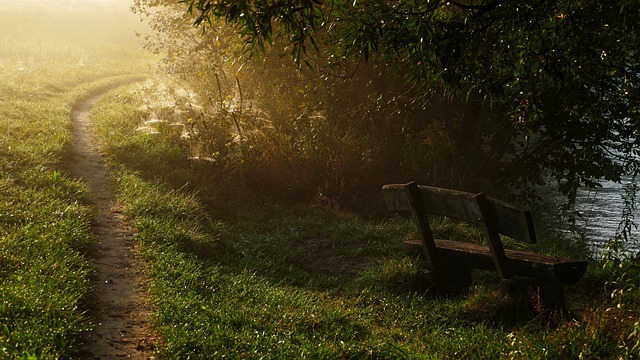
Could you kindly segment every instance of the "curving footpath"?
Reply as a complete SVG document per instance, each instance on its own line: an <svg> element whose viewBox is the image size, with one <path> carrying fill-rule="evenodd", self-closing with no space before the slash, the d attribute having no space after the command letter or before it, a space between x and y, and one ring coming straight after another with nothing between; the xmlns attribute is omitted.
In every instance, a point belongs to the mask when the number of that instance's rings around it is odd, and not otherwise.
<svg viewBox="0 0 640 360"><path fill-rule="evenodd" d="M90 110L99 99L108 91L124 83L119 82L102 88L89 94L75 106L72 112L72 130L74 138L74 152L69 160L70 171L85 182L91 190L95 211L95 217L92 229L99 243L92 248L90 256L94 259L95 270L91 279L94 290L94 300L89 312L95 322L93 330L83 334L84 346L81 358L92 359L109 359L118 358L141 359L154 359L156 338L148 325L150 311L147 301L146 280L142 263L137 251L132 228L128 226L117 203L113 200L113 190L105 160L96 148L90 114Z"/></svg>

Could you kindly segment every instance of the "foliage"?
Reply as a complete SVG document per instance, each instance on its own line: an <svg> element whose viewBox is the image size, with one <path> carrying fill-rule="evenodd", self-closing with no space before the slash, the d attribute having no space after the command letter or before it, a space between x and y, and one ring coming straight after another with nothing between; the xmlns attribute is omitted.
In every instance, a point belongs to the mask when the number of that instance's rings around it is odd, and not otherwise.
<svg viewBox="0 0 640 360"><path fill-rule="evenodd" d="M365 201L385 183L403 181L408 178L421 179L437 185L488 189L481 177L466 178L470 165L460 160L460 147L465 141L453 138L448 129L450 120L459 116L461 112L443 101L435 101L427 108L414 100L415 89L397 81L391 69L382 62L372 62L353 68L344 67L339 74L302 72L284 55L287 47L283 44L257 59L246 59L241 40L233 36L234 26L217 23L216 32L198 33L190 26L194 18L183 15L179 6L165 2L166 7L153 8L149 2L139 1L134 9L149 18L156 34L145 36L149 50L163 54L164 69L174 78L163 84L173 104L161 110L158 105L153 110L163 119L173 119L184 124L187 131L181 142L186 147L190 157L208 161L217 176L228 176L253 188L259 188L275 196L285 196L298 200L314 197L318 200L373 208ZM176 93L189 93L186 98Z"/></svg>
<svg viewBox="0 0 640 360"><path fill-rule="evenodd" d="M557 178L560 190L572 201L579 186L596 186L599 179L619 181L622 174L637 172L638 158L635 134L638 126L639 73L638 28L640 13L637 2L624 0L603 3L588 1L527 2L479 1L301 1L230 1L184 0L182 8L169 1L152 2L139 0L138 5L172 4L174 11L190 13L184 19L209 30L203 37L225 38L229 31L218 19L225 21L242 37L251 53L261 53L268 58L270 51L282 49L289 52L298 64L304 63L324 74L343 74L363 60L395 71L414 90L406 94L415 101L432 106L444 103L462 110L447 120L446 129L455 146L452 156L465 164L483 163L483 167L467 166L463 175L476 174L504 184L526 184L542 182L545 169ZM373 94L385 94L377 89L365 88Z"/></svg>

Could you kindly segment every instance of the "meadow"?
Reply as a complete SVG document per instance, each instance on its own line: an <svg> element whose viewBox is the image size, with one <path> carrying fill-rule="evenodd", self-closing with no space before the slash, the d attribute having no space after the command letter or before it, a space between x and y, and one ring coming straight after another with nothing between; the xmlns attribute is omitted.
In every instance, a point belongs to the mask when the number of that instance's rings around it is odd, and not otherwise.
<svg viewBox="0 0 640 360"><path fill-rule="evenodd" d="M94 89L125 79L137 72L148 71L148 57L118 37L95 39L90 24L95 20L76 13L36 13L4 8L0 19L0 174L0 358L69 358L79 350L78 334L94 325L85 313L91 292L87 278L93 266L85 254L95 239L90 229L93 216L87 188L80 180L71 177L66 170L65 158L73 147L70 124L70 111L76 102ZM59 28L72 19L79 28L70 30Z"/></svg>
<svg viewBox="0 0 640 360"><path fill-rule="evenodd" d="M432 291L425 272L403 253L402 240L417 236L412 222L404 216L350 211L331 201L283 199L242 185L260 180L238 171L231 171L214 158L194 158L184 131L190 124L184 102L167 103L158 99L178 99L182 94L151 75L149 81L113 89L92 111L101 151L106 153L119 200L132 224L148 267L154 328L161 338L158 357L168 359L252 358L385 359L509 358L518 359L563 358L638 358L639 343L637 265L592 259L587 275L578 285L567 288L567 309L547 308L530 291L514 297L501 290L493 273L476 272L470 289L447 295ZM96 89L149 72L149 57L137 51L130 40L77 36L76 31L46 32L47 22L37 22L40 33L23 33L20 27L9 26L15 18L8 15L0 39L0 358L75 359L83 346L78 335L96 325L87 314L92 295L88 279L93 265L86 252L94 245L92 202L86 184L68 174L66 161L73 145L69 117L74 104ZM588 248L570 243L552 228L540 224L540 244L531 250L580 258L589 257ZM437 236L482 241L478 232L438 218L432 225ZM382 207L382 196L371 201Z"/></svg>

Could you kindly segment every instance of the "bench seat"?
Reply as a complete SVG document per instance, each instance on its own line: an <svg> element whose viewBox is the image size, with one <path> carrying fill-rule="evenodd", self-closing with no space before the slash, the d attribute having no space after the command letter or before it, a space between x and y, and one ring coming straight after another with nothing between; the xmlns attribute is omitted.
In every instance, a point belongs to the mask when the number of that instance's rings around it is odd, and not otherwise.
<svg viewBox="0 0 640 360"><path fill-rule="evenodd" d="M505 249L507 264L513 275L535 278L568 285L578 282L586 272L587 266L587 261L581 261L515 250ZM462 266L484 270L495 271L495 266L489 246L457 241L435 239L435 245L439 255L445 263L453 263ZM406 255L416 258L426 259L421 239L404 241Z"/></svg>

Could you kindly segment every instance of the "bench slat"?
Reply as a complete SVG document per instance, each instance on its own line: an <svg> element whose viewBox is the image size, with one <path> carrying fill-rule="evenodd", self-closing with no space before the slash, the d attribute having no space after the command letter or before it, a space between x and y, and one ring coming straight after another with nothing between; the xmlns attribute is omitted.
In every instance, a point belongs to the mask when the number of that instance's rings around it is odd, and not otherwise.
<svg viewBox="0 0 640 360"><path fill-rule="evenodd" d="M418 185L427 212L432 215L445 216L450 217L470 223L479 226L483 226L482 217L474 199L475 194L452 190ZM389 209L393 211L411 211L408 189L405 184L384 185L383 192Z"/></svg>
<svg viewBox="0 0 640 360"><path fill-rule="evenodd" d="M451 268L475 268L496 271L501 279L508 279L515 275L535 278L563 284L574 284L586 273L587 262L544 255L522 251L503 249L499 234L507 236L513 239L529 243L536 243L536 238L531 213L517 206L477 194L419 185L413 182L408 184L392 184L383 186L383 193L389 209L393 211L413 211L422 239L405 243L408 254L426 259L425 251L431 255L430 265L436 280L440 281ZM445 216L479 226L486 231L490 247L481 245L449 240L435 240L428 225L426 214Z"/></svg>
<svg viewBox="0 0 640 360"><path fill-rule="evenodd" d="M492 198L488 198L489 203L494 220L499 233L516 240L532 244L536 242L536 237L531 212Z"/></svg>
<svg viewBox="0 0 640 360"><path fill-rule="evenodd" d="M538 278L553 282L557 281L563 284L573 284L579 281L586 271L587 262L515 250L505 249L509 268L514 275ZM489 248L482 245L449 240L435 240L436 247L444 262L452 262L472 268L495 271L495 266ZM405 251L409 256L425 258L421 240L410 240L405 242Z"/></svg>
<svg viewBox="0 0 640 360"><path fill-rule="evenodd" d="M426 210L429 214L449 217L464 221L479 226L484 226L474 198L476 194L458 191L418 185L424 201ZM513 205L491 198L487 198L496 229L499 233L516 240L532 244L536 242L536 239L532 217L530 212ZM405 184L391 184L383 186L383 193L389 210L398 212L411 211L408 191Z"/></svg>

